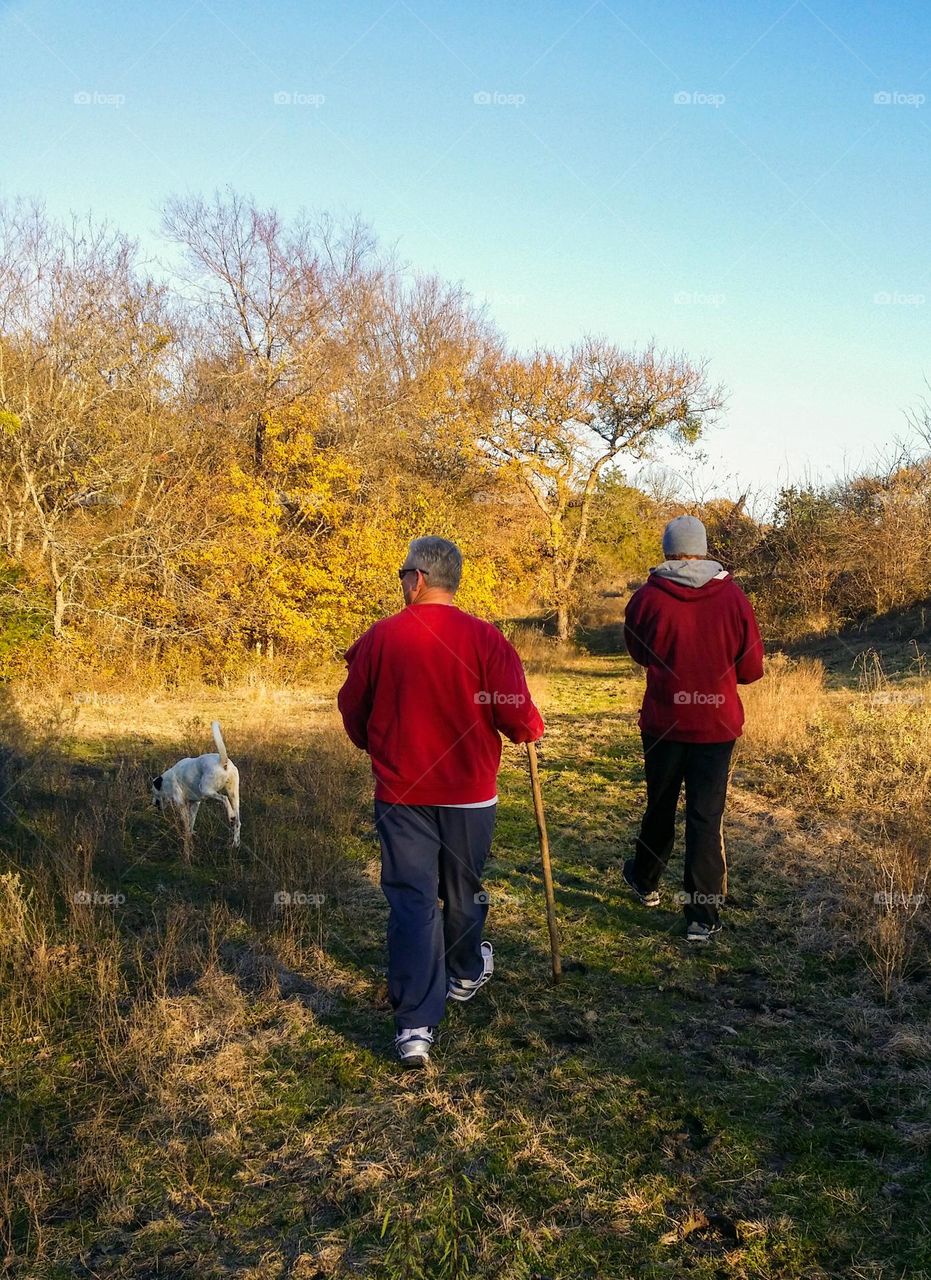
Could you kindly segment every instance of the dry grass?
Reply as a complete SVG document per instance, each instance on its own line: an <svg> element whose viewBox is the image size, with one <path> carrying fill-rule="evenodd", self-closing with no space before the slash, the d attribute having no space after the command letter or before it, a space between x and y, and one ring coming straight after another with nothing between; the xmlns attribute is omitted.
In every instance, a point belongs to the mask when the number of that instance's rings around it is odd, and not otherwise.
<svg viewBox="0 0 931 1280"><path fill-rule="evenodd" d="M866 845L870 857L849 858L837 867L834 882L844 899L843 919L857 930L869 968L888 998L926 953L928 944L927 909L931 861L931 683L923 678L896 685L887 680L877 656L862 665L860 691L826 689L821 663L806 659L794 661L779 653L768 661L765 679L743 692L748 718L741 758L766 777L774 791L790 797L798 810L849 825L847 846Z"/></svg>
<svg viewBox="0 0 931 1280"><path fill-rule="evenodd" d="M309 688L272 687L262 680L223 690L198 683L181 696L154 690L85 691L50 688L35 691L17 690L17 713L33 731L54 721L63 727L63 736L96 739L119 738L125 740L172 742L179 753L213 750L210 721L220 719L231 755L235 756L235 734L242 741L259 737L301 735L320 721L321 714L332 709L336 678L328 686Z"/></svg>
<svg viewBox="0 0 931 1280"><path fill-rule="evenodd" d="M767 659L765 675L761 681L740 690L746 712L745 741L751 753L763 757L773 754L800 756L806 751L812 726L822 716L825 703L824 668L820 662L809 660L794 661L780 652Z"/></svg>
<svg viewBox="0 0 931 1280"><path fill-rule="evenodd" d="M193 690L171 699L125 689L63 706L58 688L14 712L16 768L27 768L3 836L12 868L0 876L0 1089L16 1100L0 1155L0 1251L58 1280L78 1246L89 1274L147 1275L165 1240L184 1243L176 1274L220 1275L221 1239L242 1275L453 1279L593 1275L574 1245L583 1220L590 1257L644 1257L661 1237L664 1257L698 1261L695 1277L815 1276L795 1225L760 1171L745 1164L769 1147L773 1100L759 1100L758 1050L771 1077L800 1040L785 1021L804 967L800 946L760 945L749 936L733 991L697 958L676 955L673 941L624 896L609 856L629 805L637 743L629 728L641 681L602 665L589 680L583 658L529 638L535 694L554 711L545 778L567 946L589 966L558 989L544 988L540 895L526 864L534 833L524 797L526 780L503 777L502 847L492 898L504 980L484 1005L446 1033L458 1046L418 1088L397 1080L384 1056L389 1015L381 984L383 914L368 826L369 767L341 734L327 690ZM760 810L740 828L738 866L773 818L773 843L758 855L763 894L795 858L802 888L793 901L794 938L852 930L890 1003L920 951L920 920L873 906L873 887L918 885L924 851L916 841L909 880L901 840L889 838L865 864L860 843L835 876L787 838L790 811L757 794ZM777 661L751 696L743 763L805 799L802 815L849 825L851 842L866 829L847 792L812 805L828 780L817 746L836 735L852 761L856 696L825 690L815 666ZM217 716L247 780L245 849L234 856L220 816L199 823L192 867L179 866L174 832L145 803L150 772L181 753L209 748L209 720ZM899 1011L858 1004L829 1024L836 1001L819 974L802 1000L824 999L810 1044L846 1088L849 1042L879 1042L891 1070L906 1071L926 1061L927 1037ZM691 1116L710 1052L735 1090L748 1072L744 1106L761 1112L706 1146ZM687 1098L655 1066L668 1052L698 1055ZM274 905L279 888L328 894L326 915ZM726 999L729 1033L716 1048L708 1037L708 1001ZM708 1215L719 1194L744 1243L732 1249ZM74 894L120 887L127 895L121 908L82 906ZM916 1112L906 1135L912 1150L924 1151L929 1130ZM286 1234L307 1221L303 1252L289 1258ZM99 1239L126 1253L123 1271L92 1247ZM752 1021L740 999L750 981L763 1008ZM718 1089L710 1083L702 1122L713 1126ZM786 973L786 987L768 993L766 971ZM804 1102L812 1081L786 1077ZM843 949L822 948L813 961L830 963ZM874 743L875 770L895 771ZM759 1124L745 1155L742 1126Z"/></svg>
<svg viewBox="0 0 931 1280"><path fill-rule="evenodd" d="M372 889L363 876L367 856L356 835L360 800L369 783L364 758L344 740L326 694L257 688L220 695L202 687L190 701L122 691L63 703L58 689L8 711L11 786L0 826L11 869L0 874L0 1074L4 1091L23 1100L20 1125L7 1130L0 1158L0 1271L4 1251L45 1258L47 1224L58 1216L64 1188L77 1204L94 1203L97 1222L109 1230L134 1217L153 1185L170 1186L177 1209L202 1209L209 1167L241 1155L243 1120L266 1102L267 1056L283 1037L298 1037L341 984L338 963L322 959L319 912L277 904L281 890L363 902ZM221 717L228 744L243 773L250 839L239 852L229 847L225 818L202 811L191 868L179 864L177 832L148 803L148 779L171 759L210 748L209 720ZM53 1159L45 1154L48 1137L29 1122L36 1104L47 1112L42 1128L53 1131L66 1116Z"/></svg>
<svg viewBox="0 0 931 1280"><path fill-rule="evenodd" d="M547 634L539 628L527 625L515 624L504 628L506 635L517 650L527 671L544 676L559 671L578 670L585 666L586 654L579 646L570 641L561 643L553 636Z"/></svg>

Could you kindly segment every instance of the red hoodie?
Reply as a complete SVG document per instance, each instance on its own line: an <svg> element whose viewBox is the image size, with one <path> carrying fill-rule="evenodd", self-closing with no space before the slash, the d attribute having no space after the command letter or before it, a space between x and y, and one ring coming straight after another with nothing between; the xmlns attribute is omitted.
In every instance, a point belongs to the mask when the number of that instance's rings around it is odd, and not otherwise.
<svg viewBox="0 0 931 1280"><path fill-rule="evenodd" d="M442 805L480 803L494 798L501 753L500 732L516 743L538 740L545 728L529 693L522 665L514 648L495 627L449 604L414 604L372 626L347 652L348 675L337 699L348 737L371 756L376 800L409 805Z"/></svg>
<svg viewBox="0 0 931 1280"><path fill-rule="evenodd" d="M700 587L686 585L652 573L646 583L633 594L625 613L625 640L633 661L647 668L647 685L639 720L641 730L648 735L682 742L718 742L740 737L745 716L736 685L752 683L763 675L763 644L749 599L729 575L716 576Z"/></svg>

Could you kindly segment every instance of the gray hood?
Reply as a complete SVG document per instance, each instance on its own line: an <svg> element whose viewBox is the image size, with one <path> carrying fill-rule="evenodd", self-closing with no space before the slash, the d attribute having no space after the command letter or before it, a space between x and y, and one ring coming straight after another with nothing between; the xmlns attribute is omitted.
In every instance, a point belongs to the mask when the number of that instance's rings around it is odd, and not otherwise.
<svg viewBox="0 0 931 1280"><path fill-rule="evenodd" d="M669 580L683 586L701 588L714 578L723 578L728 576L722 565L715 560L695 559L697 560L668 560L650 570L650 575Z"/></svg>

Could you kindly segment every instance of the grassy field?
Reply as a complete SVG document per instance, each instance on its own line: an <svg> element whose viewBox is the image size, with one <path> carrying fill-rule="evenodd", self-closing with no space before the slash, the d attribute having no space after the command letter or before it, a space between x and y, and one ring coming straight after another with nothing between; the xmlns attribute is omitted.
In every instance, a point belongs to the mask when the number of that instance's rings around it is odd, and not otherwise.
<svg viewBox="0 0 931 1280"><path fill-rule="evenodd" d="M101 696L76 703L77 719L31 709L31 751L7 761L0 910L0 1252L8 1274L35 1277L187 1277L568 1280L857 1277L867 1280L931 1277L931 998L925 937L896 928L891 968L871 896L884 864L854 802L874 782L837 727L865 694L819 688L811 670L779 668L750 698L757 728L738 747L726 834L730 877L726 932L706 951L687 950L674 897L681 860L674 861L662 910L647 912L623 890L619 865L631 846L643 793L636 720L642 678L622 656L548 660L532 679L548 723L542 762L567 974L561 987L550 986L543 898L524 756L506 747L496 845L488 876L497 976L473 1003L450 1011L427 1072L405 1076L391 1057L392 1023L384 992L384 904L378 887L366 761L340 738L327 688L313 695L260 690L169 700ZM192 865L179 861L177 833L148 805L148 778L181 754L209 749L209 719L217 715L244 779L243 851L233 856L220 810L201 809ZM314 897L312 903L275 904L281 891Z"/></svg>

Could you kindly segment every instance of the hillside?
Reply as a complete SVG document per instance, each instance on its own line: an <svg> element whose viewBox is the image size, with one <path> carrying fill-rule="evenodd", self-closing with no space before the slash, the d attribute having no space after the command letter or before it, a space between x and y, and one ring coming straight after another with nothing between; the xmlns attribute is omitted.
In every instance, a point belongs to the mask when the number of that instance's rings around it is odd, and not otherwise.
<svg viewBox="0 0 931 1280"><path fill-rule="evenodd" d="M925 655L931 647L931 602L923 601L905 609L895 610L846 627L839 632L821 636L809 636L785 647L792 656L817 659L823 663L827 672L839 683L856 683L861 676L867 680L870 673L875 673L877 659L885 675L900 678L925 674Z"/></svg>

